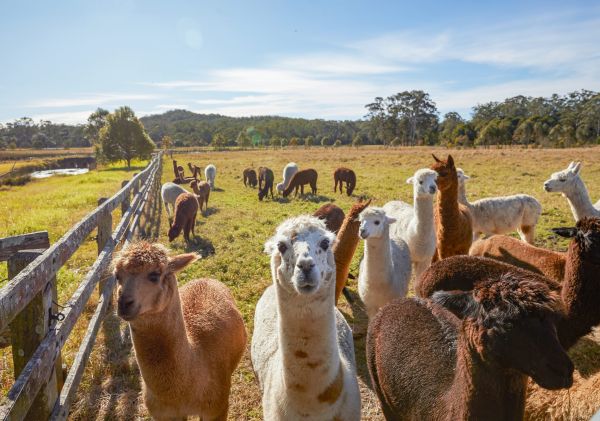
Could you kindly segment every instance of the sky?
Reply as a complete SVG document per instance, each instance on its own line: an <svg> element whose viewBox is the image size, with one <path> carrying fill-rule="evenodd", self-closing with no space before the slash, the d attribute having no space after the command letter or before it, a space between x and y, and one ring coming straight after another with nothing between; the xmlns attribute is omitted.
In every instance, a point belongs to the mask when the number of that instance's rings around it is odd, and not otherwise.
<svg viewBox="0 0 600 421"><path fill-rule="evenodd" d="M271 115L331 119L358 119L365 116L365 105L377 97L415 89L427 91L442 114L454 110L469 118L472 106L517 95L546 96L584 89L600 91L600 1L528 1L524 0L482 1L313 1L309 0L281 1L220 0L216 1L84 0L27 1L1 0L0 11L0 123L26 116L70 124L83 123L98 106L110 110L129 104L139 116L162 113L172 109L185 109L200 113L217 113L232 116Z"/></svg>

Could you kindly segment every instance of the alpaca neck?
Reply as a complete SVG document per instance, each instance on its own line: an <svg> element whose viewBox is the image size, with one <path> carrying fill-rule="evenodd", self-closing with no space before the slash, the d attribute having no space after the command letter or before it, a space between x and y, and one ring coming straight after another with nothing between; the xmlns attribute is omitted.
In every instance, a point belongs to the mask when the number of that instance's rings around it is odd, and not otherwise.
<svg viewBox="0 0 600 421"><path fill-rule="evenodd" d="M458 202L468 207L470 206L466 193L466 188L464 183L460 184L459 183L458 190L458 197L457 195Z"/></svg>
<svg viewBox="0 0 600 421"><path fill-rule="evenodd" d="M385 225L381 238L368 238L365 242L364 256L366 267L366 277L367 281L371 287L384 286L390 283L392 276L392 265L390 245L389 234L389 226Z"/></svg>
<svg viewBox="0 0 600 421"><path fill-rule="evenodd" d="M415 194L414 201L414 205L416 228L418 236L422 238L426 238L432 235L435 231L435 225L433 222L434 216L433 203L433 199L431 196L427 197L420 197Z"/></svg>
<svg viewBox="0 0 600 421"><path fill-rule="evenodd" d="M444 190L440 190L440 194L438 202L438 211L441 217L449 222L458 220L459 211L458 202L458 190L457 183L453 183Z"/></svg>
<svg viewBox="0 0 600 421"><path fill-rule="evenodd" d="M600 290L598 286L597 277L600 272L600 265L587 260L582 259L581 253L576 242L572 242L569 247L565 264L565 276L562 287L561 296L566 312L566 317L558 325L558 332L561 343L565 349L569 349L583 336L589 333L593 327L600 323L600 312L596 310L600 297Z"/></svg>
<svg viewBox="0 0 600 421"><path fill-rule="evenodd" d="M440 415L448 419L474 420L510 420L523 418L526 393L526 377L516 371L499 368L483 361L481 357L469 343L464 330L459 334L456 362L455 375L452 385L445 395L446 404L443 409L445 413Z"/></svg>
<svg viewBox="0 0 600 421"><path fill-rule="evenodd" d="M283 366L282 375L286 390L287 400L299 409L304 409L309 401L315 397L313 392L322 390L334 382L339 373L341 365L337 340L334 300L333 281L329 280L329 285L325 290L317 292L315 296L305 296L285 290L281 287L277 288L279 323L279 351ZM334 277L332 272L329 276Z"/></svg>
<svg viewBox="0 0 600 421"><path fill-rule="evenodd" d="M579 221L582 217L595 215L599 212L594 207L592 203L587 189L583 181L579 176L576 180L575 188L563 193L571 207L572 213L576 221Z"/></svg>

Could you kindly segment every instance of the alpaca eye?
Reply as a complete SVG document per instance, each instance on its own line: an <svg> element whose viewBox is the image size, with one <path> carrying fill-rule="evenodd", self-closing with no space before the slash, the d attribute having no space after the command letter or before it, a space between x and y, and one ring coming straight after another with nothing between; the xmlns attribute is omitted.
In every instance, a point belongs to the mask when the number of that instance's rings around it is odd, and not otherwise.
<svg viewBox="0 0 600 421"><path fill-rule="evenodd" d="M422 185L424 183L421 181L419 181L419 184Z"/></svg>
<svg viewBox="0 0 600 421"><path fill-rule="evenodd" d="M287 245L285 243L281 242L279 242L277 247L280 253L283 254L287 251Z"/></svg>
<svg viewBox="0 0 600 421"><path fill-rule="evenodd" d="M320 246L325 252L328 249L329 245L329 241L328 239L324 239L320 242Z"/></svg>
<svg viewBox="0 0 600 421"><path fill-rule="evenodd" d="M148 276L148 278L151 282L156 283L160 280L160 273L156 272L151 272Z"/></svg>
<svg viewBox="0 0 600 421"><path fill-rule="evenodd" d="M376 225L379 225L381 223L379 222L381 221L378 220L374 221L375 226Z"/></svg>

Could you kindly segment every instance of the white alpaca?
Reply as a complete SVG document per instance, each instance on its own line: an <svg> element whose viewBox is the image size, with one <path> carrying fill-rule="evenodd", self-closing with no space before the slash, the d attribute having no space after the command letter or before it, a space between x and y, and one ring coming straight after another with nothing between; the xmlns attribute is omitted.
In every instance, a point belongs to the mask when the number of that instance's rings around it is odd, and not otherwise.
<svg viewBox="0 0 600 421"><path fill-rule="evenodd" d="M258 302L255 314L251 353L252 363L262 391L263 419L271 421L286 420L338 420L351 421L360 419L360 395L357 379L352 332L347 322L335 306L335 263L332 247L335 237L318 218L306 215L285 220L277 229L276 234L265 244L265 251L271 255L271 268L273 284L268 287Z"/></svg>
<svg viewBox="0 0 600 421"><path fill-rule="evenodd" d="M209 164L205 169L205 178L208 183L209 183L211 190L214 190L215 188L216 169L215 165L211 164Z"/></svg>
<svg viewBox="0 0 600 421"><path fill-rule="evenodd" d="M385 204L383 209L389 217L396 219L395 223L390 226L390 238L401 239L407 243L409 248L413 267L412 272L416 278L429 266L436 249L436 231L434 220L433 199L437 189L436 181L437 173L430 169L418 169L413 176L407 179L407 184L413 184L414 207L402 201L392 201Z"/></svg>
<svg viewBox="0 0 600 421"><path fill-rule="evenodd" d="M505 234L516 231L519 233L521 240L534 245L535 228L542 211L541 205L533 196L522 194L481 199L471 203L467 200L465 182L470 179L461 168L457 168L458 184L458 202L464 205L468 208L472 218L473 236L474 242L482 234L487 236L495 234Z"/></svg>
<svg viewBox="0 0 600 421"><path fill-rule="evenodd" d="M560 192L566 197L571 209L576 222L585 216L600 217L600 200L593 206L588 191L583 181L580 177L581 162L571 162L565 170L551 174L551 178L544 182L544 189L548 192Z"/></svg>
<svg viewBox="0 0 600 421"><path fill-rule="evenodd" d="M298 166L295 162L290 162L284 167L283 172L283 180L282 182L277 184L276 188L279 193L282 193L288 185L293 175L297 172L298 172Z"/></svg>
<svg viewBox="0 0 600 421"><path fill-rule="evenodd" d="M161 190L161 197L163 202L169 219L171 218L174 211L175 205L176 200L179 195L188 192L184 188L174 183L170 182L167 182L162 185ZM171 212L169 209L169 204L171 207Z"/></svg>
<svg viewBox="0 0 600 421"><path fill-rule="evenodd" d="M390 224L396 222L395 218L388 217L382 208L370 207L359 214L360 227L359 236L365 240L364 256L360 263L358 283L359 294L365 306L369 318L373 318L379 309L393 299L406 296L411 275L411 258L409 248L405 241L398 239L391 239L389 235Z"/></svg>

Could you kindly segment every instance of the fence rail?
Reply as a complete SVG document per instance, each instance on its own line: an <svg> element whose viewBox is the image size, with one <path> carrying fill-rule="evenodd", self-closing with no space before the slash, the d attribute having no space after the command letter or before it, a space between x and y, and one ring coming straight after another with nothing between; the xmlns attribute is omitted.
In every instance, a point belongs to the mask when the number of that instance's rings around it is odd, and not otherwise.
<svg viewBox="0 0 600 421"><path fill-rule="evenodd" d="M58 271L76 251L93 230L97 228L98 257L62 311L63 318L58 321L44 320L45 334L27 359L26 363L18 373L15 366L16 381L0 405L0 420L20 420L25 418L42 419L66 419L102 321L107 312L112 298L115 280L107 271L116 247L133 239L140 225L140 219L150 200L158 200L162 170L162 153L157 153L145 169L128 182L124 182L122 188L111 198L99 200L99 206L71 228L63 237L44 251L39 251L33 260L18 272L0 292L0 331L15 324L31 303L48 295L48 284L56 285L54 278ZM99 300L76 356L63 384L60 366L60 352L98 283L99 287ZM0 243L13 253L21 247L18 240L4 239ZM122 216L114 231L112 231L112 213L120 204ZM38 233L32 233L30 242ZM30 411L35 411L34 418ZM13 356L15 349L13 342Z"/></svg>

